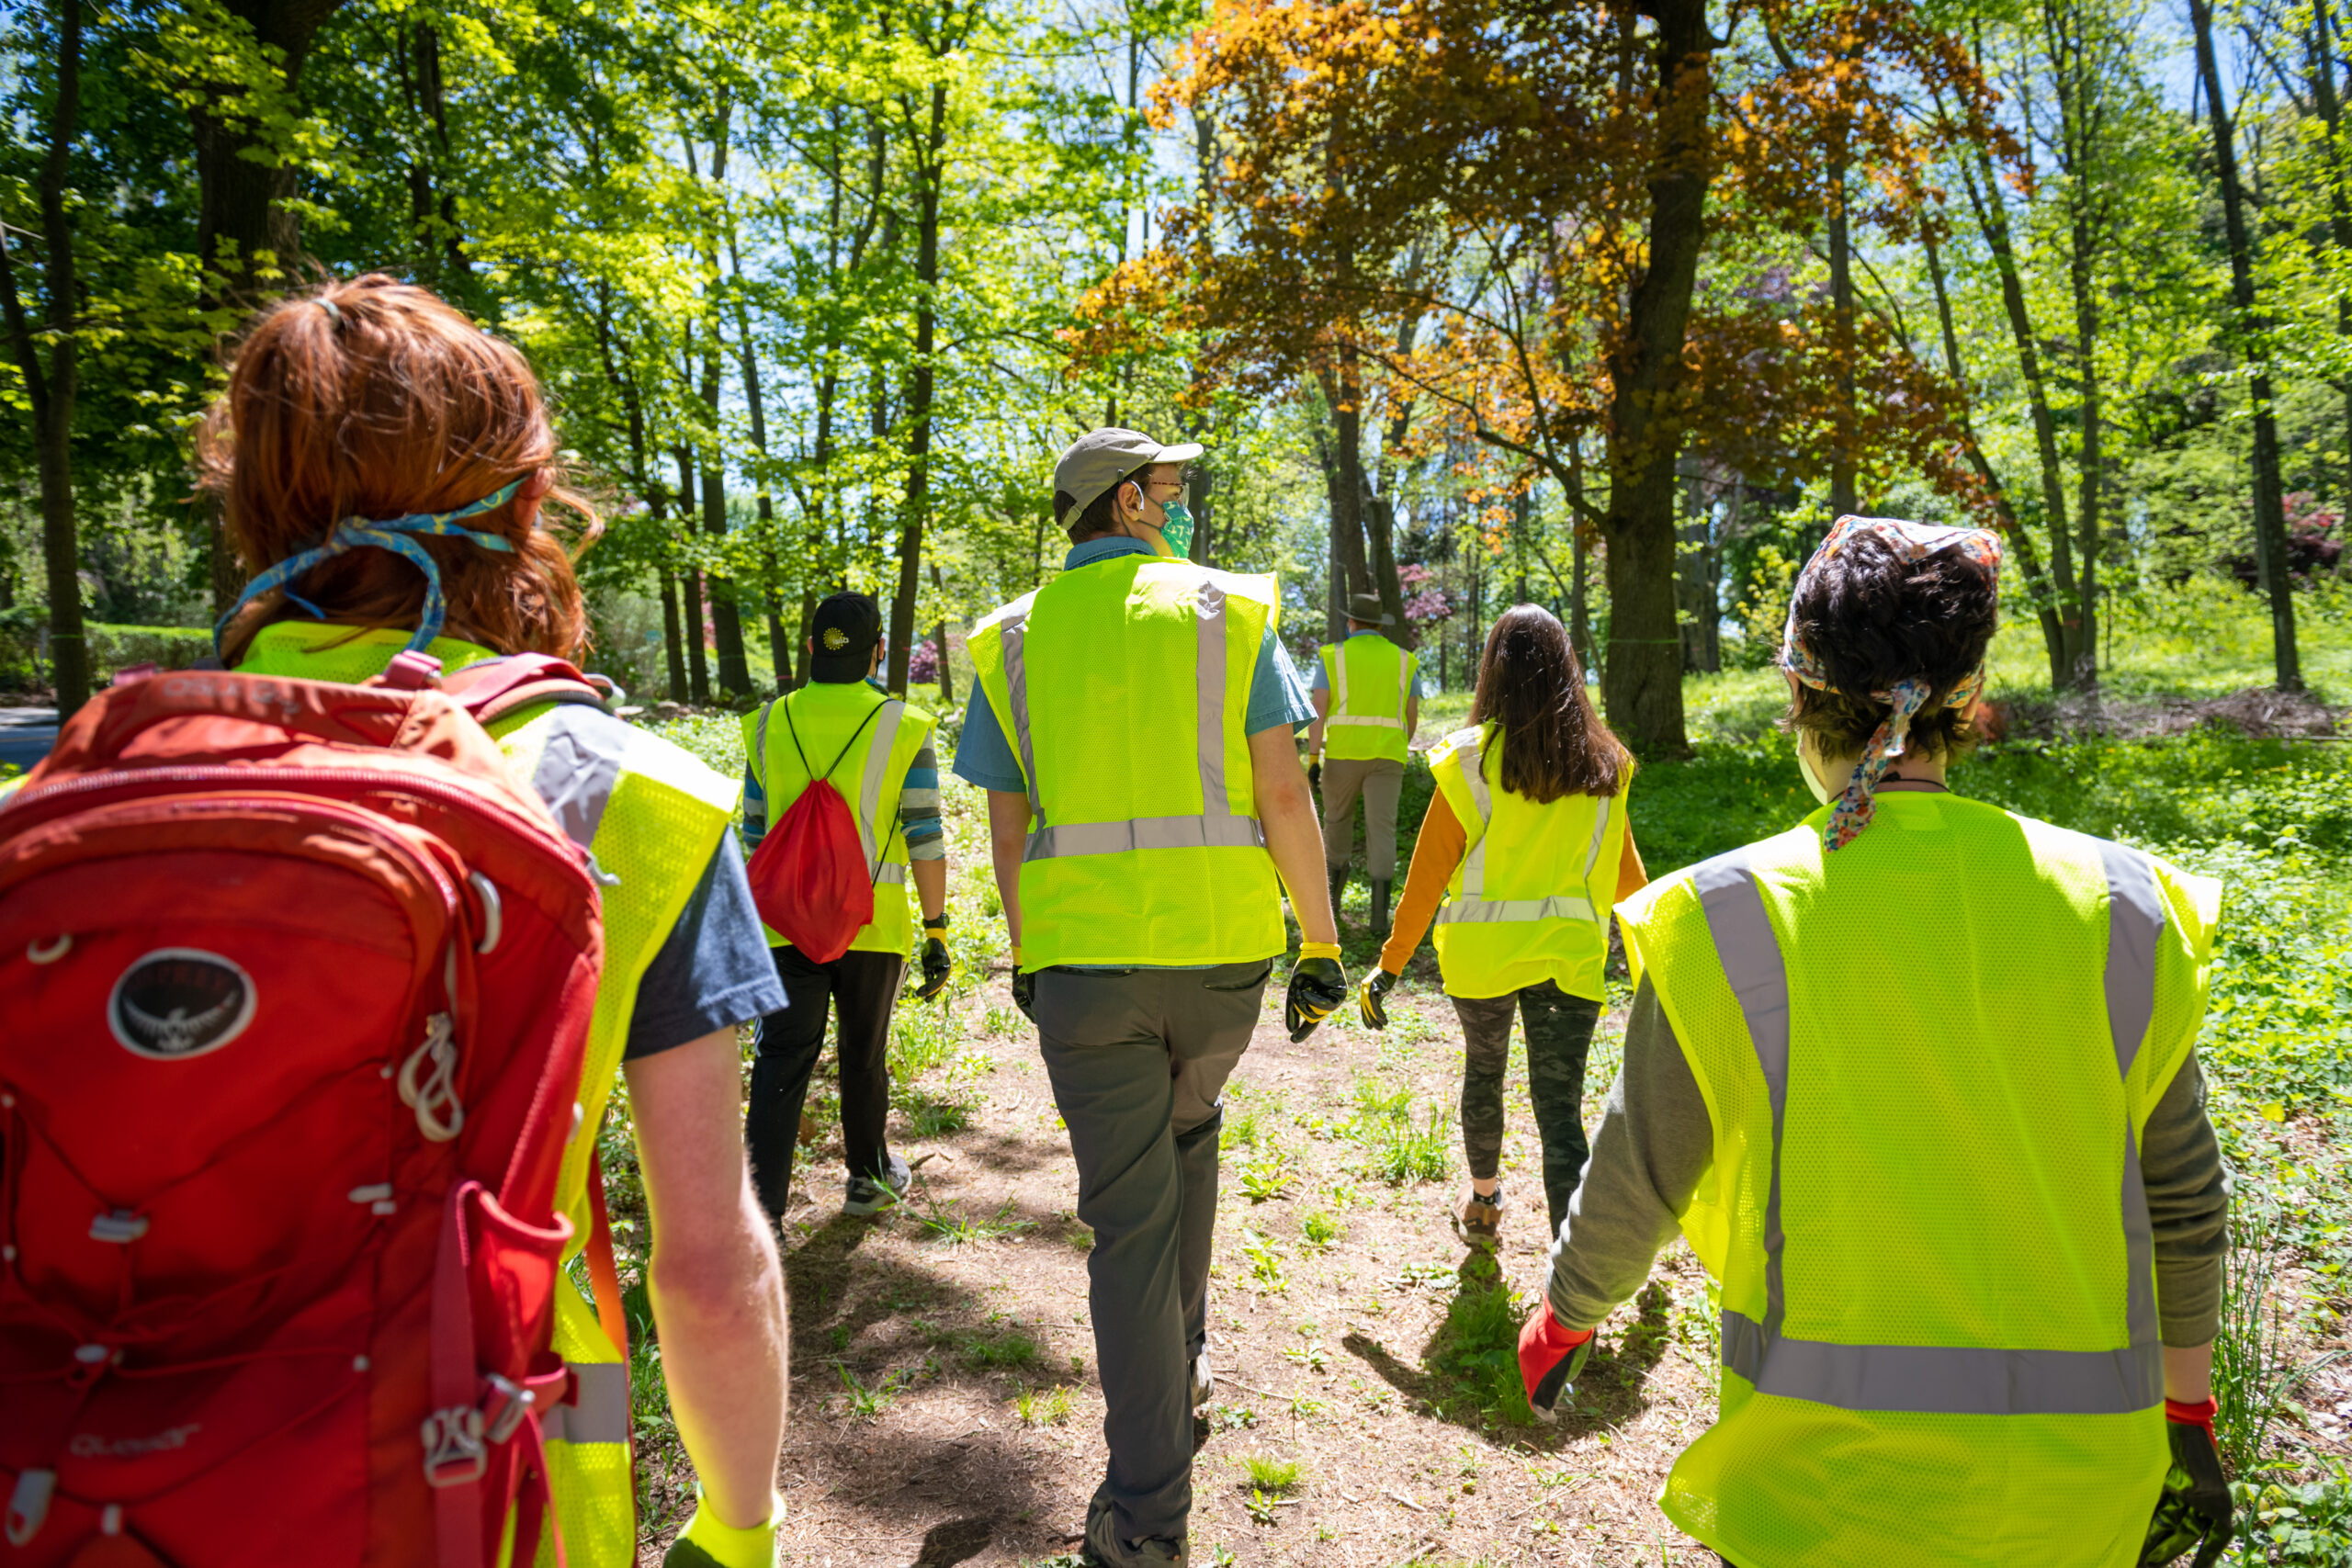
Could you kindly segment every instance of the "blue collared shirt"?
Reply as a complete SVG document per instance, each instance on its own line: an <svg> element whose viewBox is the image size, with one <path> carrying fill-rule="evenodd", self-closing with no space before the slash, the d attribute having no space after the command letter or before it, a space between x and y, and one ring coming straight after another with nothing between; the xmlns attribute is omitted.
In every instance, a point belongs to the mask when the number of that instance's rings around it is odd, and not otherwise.
<svg viewBox="0 0 2352 1568"><path fill-rule="evenodd" d="M1251 735L1286 724L1295 734L1315 719L1313 706L1295 666L1270 624L1262 640L1254 670L1245 719L1246 732ZM981 788L1024 795L1027 787L1015 753L986 697L975 682L952 771L959 777ZM1065 559L1065 571L1127 554L1154 554L1143 541L1123 536L1091 540L1073 547Z"/></svg>

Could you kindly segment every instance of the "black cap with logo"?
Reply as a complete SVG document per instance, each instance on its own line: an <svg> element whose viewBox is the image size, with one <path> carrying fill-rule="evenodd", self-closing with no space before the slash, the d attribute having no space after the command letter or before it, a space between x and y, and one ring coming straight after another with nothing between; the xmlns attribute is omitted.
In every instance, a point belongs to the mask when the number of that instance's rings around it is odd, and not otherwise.
<svg viewBox="0 0 2352 1568"><path fill-rule="evenodd" d="M830 595L818 605L812 617L810 636L815 646L810 675L817 682L845 683L864 679L868 674L874 650L881 638L881 619L877 602L871 594L845 592Z"/></svg>

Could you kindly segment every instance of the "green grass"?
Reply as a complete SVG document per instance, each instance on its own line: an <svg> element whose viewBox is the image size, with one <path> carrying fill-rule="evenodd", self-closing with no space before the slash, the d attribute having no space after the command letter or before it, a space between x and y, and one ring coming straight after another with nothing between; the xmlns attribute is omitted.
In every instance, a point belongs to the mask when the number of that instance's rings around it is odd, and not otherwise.
<svg viewBox="0 0 2352 1568"><path fill-rule="evenodd" d="M1304 1480L1304 1469L1298 1461L1276 1459L1258 1453L1245 1456L1241 1462L1252 1486L1272 1493L1285 1493L1301 1485Z"/></svg>

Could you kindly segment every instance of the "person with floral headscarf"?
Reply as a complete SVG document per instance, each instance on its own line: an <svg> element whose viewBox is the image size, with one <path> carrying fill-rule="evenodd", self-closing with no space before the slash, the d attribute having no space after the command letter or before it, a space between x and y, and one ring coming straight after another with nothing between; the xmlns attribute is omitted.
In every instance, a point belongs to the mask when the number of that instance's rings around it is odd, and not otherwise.
<svg viewBox="0 0 2352 1568"><path fill-rule="evenodd" d="M1519 1353L1530 1403L1545 1420L1569 1411L1599 1325L1641 1287L1657 1253L1679 1230L1722 1287L1720 1416L1679 1459L1660 1502L1669 1518L1739 1568L1874 1568L1883 1563L2111 1565L2165 1562L2194 1547L2208 1564L2229 1535L2230 1500L2211 1440L2211 1345L2217 1330L2229 1193L2192 1044L2204 1009L2220 887L2145 853L1965 800L1949 787L1946 767L1970 746L1997 606L1998 541L1983 531L1844 516L1798 578L1781 651L1799 765L1821 807L1788 831L1656 881L1616 907L1636 982L1620 1072Z"/></svg>

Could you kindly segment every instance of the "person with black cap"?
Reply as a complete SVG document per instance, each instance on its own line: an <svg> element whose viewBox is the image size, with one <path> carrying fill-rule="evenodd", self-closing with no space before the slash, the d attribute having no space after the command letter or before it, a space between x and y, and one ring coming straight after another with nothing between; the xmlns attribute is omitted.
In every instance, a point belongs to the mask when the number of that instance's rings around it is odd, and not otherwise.
<svg viewBox="0 0 2352 1568"><path fill-rule="evenodd" d="M1107 1474L1087 1510L1083 1555L1111 1568L1183 1562L1191 1498L1193 1416L1212 1395L1204 1325L1224 1086L1250 1042L1274 961L1288 946L1281 900L1286 885L1303 939L1284 1011L1293 1040L1304 1039L1347 995L1321 866L1320 837L1295 738L1314 712L1277 635L1279 597L1272 578L1222 572L1163 556L1162 541L1199 446L1167 446L1134 430L1104 429L1079 440L1057 463L1055 509L1073 545L1058 578L986 617L968 637L978 679L955 762L959 775L989 791L993 862L1015 956L1014 1000L1031 1016L1079 1170L1078 1217L1092 1229L1090 1302L1106 1413Z"/></svg>
<svg viewBox="0 0 2352 1568"><path fill-rule="evenodd" d="M771 929L766 934L788 1004L759 1022L745 1135L760 1201L774 1219L784 1214L807 1089L823 1042L829 1002L838 1012L840 1107L847 1176L844 1213L865 1215L895 1203L908 1187L910 1168L884 1139L889 1089L886 1050L891 1013L913 942L905 886L911 881L922 914L922 999L936 995L947 984L952 965L944 944L946 864L931 714L889 696L874 676L882 654L880 609L871 595L842 592L823 600L811 617L809 683L745 716L744 840L752 850L816 776L828 778L851 807L876 884L875 917L831 964L816 964Z"/></svg>
<svg viewBox="0 0 2352 1568"><path fill-rule="evenodd" d="M1416 730L1422 691L1417 655L1390 639L1384 630L1395 622L1374 593L1350 595L1346 639L1321 647L1312 695L1317 716L1308 734L1309 775L1322 791L1324 851L1336 916L1349 871L1356 799L1361 793L1364 807L1367 873L1373 897L1371 926L1385 931L1396 863L1396 818L1411 737Z"/></svg>

